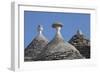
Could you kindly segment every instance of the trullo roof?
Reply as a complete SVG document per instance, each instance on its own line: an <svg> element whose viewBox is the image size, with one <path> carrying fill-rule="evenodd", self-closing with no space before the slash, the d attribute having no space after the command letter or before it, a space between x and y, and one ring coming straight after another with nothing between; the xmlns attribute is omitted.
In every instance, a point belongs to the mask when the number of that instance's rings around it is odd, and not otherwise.
<svg viewBox="0 0 100 73"><path fill-rule="evenodd" d="M77 49L73 46L67 42L64 41L62 36L60 32L62 25L61 23L57 22L51 26L55 26L54 27L56 30L56 34L52 41L49 42L46 46L42 52L39 56L38 60L55 60L68 59L78 59L83 58L83 57Z"/></svg>
<svg viewBox="0 0 100 73"><path fill-rule="evenodd" d="M27 47L26 47L24 55L25 55L25 59L23 60L28 61L32 61L36 59L38 54L40 54L43 49L47 44L48 42L47 38L43 35L42 30L43 32L43 28L40 24L37 29L38 33L37 35Z"/></svg>
<svg viewBox="0 0 100 73"><path fill-rule="evenodd" d="M72 37L69 41L69 43L76 47L85 58L90 58L90 40L87 38L86 37L82 32L81 30L77 30L77 33L74 35Z"/></svg>

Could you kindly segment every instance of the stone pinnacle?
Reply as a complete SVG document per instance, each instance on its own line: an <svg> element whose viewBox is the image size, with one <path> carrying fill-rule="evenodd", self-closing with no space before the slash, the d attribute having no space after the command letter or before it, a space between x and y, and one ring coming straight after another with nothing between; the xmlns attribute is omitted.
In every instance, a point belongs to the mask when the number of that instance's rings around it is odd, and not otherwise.
<svg viewBox="0 0 100 73"><path fill-rule="evenodd" d="M62 37L61 32L60 32L63 25L61 24L63 23L57 22L56 22L51 26L56 29L56 36L55 37L63 38Z"/></svg>

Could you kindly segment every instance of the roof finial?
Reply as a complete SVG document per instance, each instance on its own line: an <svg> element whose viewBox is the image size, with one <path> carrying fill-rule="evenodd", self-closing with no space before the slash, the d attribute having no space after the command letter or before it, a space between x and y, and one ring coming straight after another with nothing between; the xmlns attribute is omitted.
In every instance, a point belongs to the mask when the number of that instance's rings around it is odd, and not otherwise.
<svg viewBox="0 0 100 73"><path fill-rule="evenodd" d="M42 34L43 28L41 25L38 25L37 31L38 29L39 34Z"/></svg>
<svg viewBox="0 0 100 73"><path fill-rule="evenodd" d="M56 29L56 36L58 36L62 38L61 32L60 31L63 25L61 24L63 23L58 22L54 22L56 23L53 23L52 27Z"/></svg>
<svg viewBox="0 0 100 73"><path fill-rule="evenodd" d="M79 29L77 31L77 35L83 35L82 31Z"/></svg>

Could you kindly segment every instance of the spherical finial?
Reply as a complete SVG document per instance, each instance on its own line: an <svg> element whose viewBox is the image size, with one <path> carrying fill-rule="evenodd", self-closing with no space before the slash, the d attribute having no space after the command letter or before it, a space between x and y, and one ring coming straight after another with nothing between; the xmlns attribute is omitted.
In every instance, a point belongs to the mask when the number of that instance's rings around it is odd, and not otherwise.
<svg viewBox="0 0 100 73"><path fill-rule="evenodd" d="M39 24L37 30L39 31L43 31L43 27L40 25Z"/></svg>
<svg viewBox="0 0 100 73"><path fill-rule="evenodd" d="M58 22L54 22L52 26L53 28L62 27L63 26L62 23Z"/></svg>

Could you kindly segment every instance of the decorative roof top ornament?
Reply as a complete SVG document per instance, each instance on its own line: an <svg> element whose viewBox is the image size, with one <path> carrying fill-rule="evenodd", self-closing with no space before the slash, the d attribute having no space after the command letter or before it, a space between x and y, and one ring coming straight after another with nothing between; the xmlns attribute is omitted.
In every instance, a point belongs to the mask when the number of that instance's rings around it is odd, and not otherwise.
<svg viewBox="0 0 100 73"><path fill-rule="evenodd" d="M43 28L43 26L42 25L38 25L37 30L39 33L40 34L42 34Z"/></svg>
<svg viewBox="0 0 100 73"><path fill-rule="evenodd" d="M60 32L62 27L63 27L62 23L58 22L54 22L52 26L52 27L56 29L56 33L55 38L59 37L57 38L62 39L63 39L61 32Z"/></svg>
<svg viewBox="0 0 100 73"><path fill-rule="evenodd" d="M82 31L79 29L77 31L77 35L83 35Z"/></svg>

